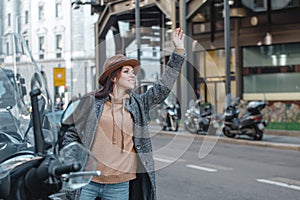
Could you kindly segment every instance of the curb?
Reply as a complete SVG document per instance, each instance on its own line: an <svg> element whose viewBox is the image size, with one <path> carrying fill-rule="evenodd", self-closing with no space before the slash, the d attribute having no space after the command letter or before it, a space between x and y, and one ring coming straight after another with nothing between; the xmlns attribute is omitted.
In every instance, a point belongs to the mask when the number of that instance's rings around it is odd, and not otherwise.
<svg viewBox="0 0 300 200"><path fill-rule="evenodd" d="M265 129L264 132L265 134L272 135L286 136L299 137L300 137L300 131L295 131L281 130L277 130Z"/></svg>
<svg viewBox="0 0 300 200"><path fill-rule="evenodd" d="M221 142L231 144L238 144L245 145L262 147L278 149L285 150L297 151L300 152L300 145L294 144L279 143L269 142L251 140L246 140L237 138L231 139L232 138L221 137L215 138L218 136L201 135L187 134L183 134L179 132L158 131L151 131L150 129L150 134L155 132L155 135L163 135L172 136L176 135L176 137L193 137L198 140L211 140L215 141L216 139Z"/></svg>
<svg viewBox="0 0 300 200"><path fill-rule="evenodd" d="M234 139L220 137L219 140L225 143L240 144L252 146L265 147L278 149L285 150L300 151L300 145L292 144L280 143L276 143L260 141L250 141L236 138ZM215 137L213 136L207 136L210 137Z"/></svg>

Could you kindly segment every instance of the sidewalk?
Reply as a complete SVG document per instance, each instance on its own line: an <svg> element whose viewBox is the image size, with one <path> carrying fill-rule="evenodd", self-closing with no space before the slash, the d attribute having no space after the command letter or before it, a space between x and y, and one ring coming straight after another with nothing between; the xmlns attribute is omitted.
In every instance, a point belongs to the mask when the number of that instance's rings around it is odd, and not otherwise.
<svg viewBox="0 0 300 200"><path fill-rule="evenodd" d="M216 136L219 142L230 143L235 144L239 144L257 146L288 150L300 151L300 132L286 131L265 130L265 133L262 141L256 141L249 137L245 136L238 136L235 138L229 138L225 136L221 133L215 136L210 136L203 134L197 134L197 135L190 133L184 129L181 125L178 132L168 131L162 131L158 125L150 123L149 127L150 133L154 134L171 135L177 135L185 137L195 137L195 139L203 140L204 138L207 139L216 140Z"/></svg>

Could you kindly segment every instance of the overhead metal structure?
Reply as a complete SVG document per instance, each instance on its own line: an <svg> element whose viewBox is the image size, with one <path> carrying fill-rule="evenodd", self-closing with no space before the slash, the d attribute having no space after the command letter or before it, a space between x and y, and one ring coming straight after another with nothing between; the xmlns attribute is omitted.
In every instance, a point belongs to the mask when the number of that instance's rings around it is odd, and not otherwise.
<svg viewBox="0 0 300 200"><path fill-rule="evenodd" d="M126 21L132 24L136 23L135 22L135 15L134 15L136 4L135 6L135 1L129 0L112 0L102 1L98 0L92 7L94 7L93 12L97 12L99 14L99 18L97 23L98 25L98 37L103 38L106 34L110 27L114 25L116 21L121 19L122 21ZM169 4L176 1L170 0L161 1L157 0L143 0L139 1L139 5L142 12L140 18L141 22L141 26L148 27L152 25L156 25L160 24L161 14L163 13L167 18L171 19L172 15L171 5ZM101 7L101 9L98 8Z"/></svg>
<svg viewBox="0 0 300 200"><path fill-rule="evenodd" d="M166 0L162 1L158 0L139 0L139 6L140 10L139 19L137 19L135 14L136 10L136 0L96 0L92 5L92 12L99 14L99 17L96 26L96 62L96 66L102 66L103 63L106 57L105 41L105 37L109 30L112 30L114 35L116 35L115 40L120 40L120 42L115 41L116 47L116 53L122 53L131 42L136 39L135 29L137 24L136 21L139 20L140 29L141 35L145 36L156 37L160 37L160 35L155 33L158 30L153 30L149 27L155 26L164 27L164 22L167 18L174 23L171 24L176 24L176 5L175 7L176 1L174 0ZM129 23L130 29L132 31L122 38L120 38L120 31L118 21L121 21ZM155 45L160 46L161 44L152 40L148 43L149 46L153 46ZM140 38L141 43L147 42L145 38ZM101 73L101 67L97 68L97 74Z"/></svg>

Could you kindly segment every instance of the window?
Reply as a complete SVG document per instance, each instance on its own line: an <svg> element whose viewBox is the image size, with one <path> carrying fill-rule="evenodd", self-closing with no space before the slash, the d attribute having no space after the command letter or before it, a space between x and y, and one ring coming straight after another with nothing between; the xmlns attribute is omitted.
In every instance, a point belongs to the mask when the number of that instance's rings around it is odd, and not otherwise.
<svg viewBox="0 0 300 200"><path fill-rule="evenodd" d="M153 57L157 57L157 51L155 47L152 47L152 55Z"/></svg>
<svg viewBox="0 0 300 200"><path fill-rule="evenodd" d="M295 7L299 7L300 5L300 1L298 0L290 0L289 4L288 2L288 7L292 7L290 8Z"/></svg>
<svg viewBox="0 0 300 200"><path fill-rule="evenodd" d="M45 40L44 36L40 36L39 39L39 57L40 59L44 59L45 47Z"/></svg>
<svg viewBox="0 0 300 200"><path fill-rule="evenodd" d="M57 18L62 16L62 6L60 2L57 2L56 5L55 15L56 17Z"/></svg>
<svg viewBox="0 0 300 200"><path fill-rule="evenodd" d="M30 48L29 45L29 41L26 37L25 42L28 48Z"/></svg>
<svg viewBox="0 0 300 200"><path fill-rule="evenodd" d="M25 24L28 24L29 14L27 10L25 12Z"/></svg>
<svg viewBox="0 0 300 200"><path fill-rule="evenodd" d="M299 65L300 63L300 50L299 45L300 43L290 43L288 44L277 44L273 45L253 46L245 47L242 49L243 57L243 61L244 67L272 67Z"/></svg>
<svg viewBox="0 0 300 200"><path fill-rule="evenodd" d="M242 48L243 63L243 87L244 95L251 95L261 93L274 93L274 96L270 96L270 100L280 100L286 98L286 94L281 96L279 93L290 93L292 99L295 94L299 93L299 89L295 86L299 85L300 75L299 70L298 72L296 67L300 65L300 52L299 43L287 43L285 44L279 44L259 46L251 46Z"/></svg>
<svg viewBox="0 0 300 200"><path fill-rule="evenodd" d="M254 8L256 9L260 9L265 8L264 2L265 4L264 0L254 0Z"/></svg>
<svg viewBox="0 0 300 200"><path fill-rule="evenodd" d="M60 34L56 35L56 56L57 58L61 58L62 54L61 56L62 48L62 36L63 35Z"/></svg>
<svg viewBox="0 0 300 200"><path fill-rule="evenodd" d="M44 7L44 5L40 5L38 9L38 18L39 20L43 20L45 16Z"/></svg>
<svg viewBox="0 0 300 200"><path fill-rule="evenodd" d="M10 43L6 42L6 55L9 55L9 44Z"/></svg>
<svg viewBox="0 0 300 200"><path fill-rule="evenodd" d="M12 14L8 13L8 26L11 26L11 15Z"/></svg>
<svg viewBox="0 0 300 200"><path fill-rule="evenodd" d="M44 36L40 36L39 39L39 50L41 51L45 51L45 41Z"/></svg>
<svg viewBox="0 0 300 200"><path fill-rule="evenodd" d="M29 36L27 31L24 31L22 34L26 44L29 49L30 49L29 44Z"/></svg>

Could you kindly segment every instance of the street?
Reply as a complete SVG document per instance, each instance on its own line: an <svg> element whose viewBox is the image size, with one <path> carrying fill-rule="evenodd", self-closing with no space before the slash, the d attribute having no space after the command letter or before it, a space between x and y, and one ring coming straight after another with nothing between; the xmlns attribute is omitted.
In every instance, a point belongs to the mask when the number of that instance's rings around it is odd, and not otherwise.
<svg viewBox="0 0 300 200"><path fill-rule="evenodd" d="M178 137L160 134L152 137L154 149L154 156L156 163L157 173L157 191L159 200L213 200L220 199L224 200L258 199L269 200L286 199L290 200L299 199L300 193L300 175L299 171L300 161L299 152L295 151L277 149L235 144L228 144L218 141L206 141L184 137Z"/></svg>

